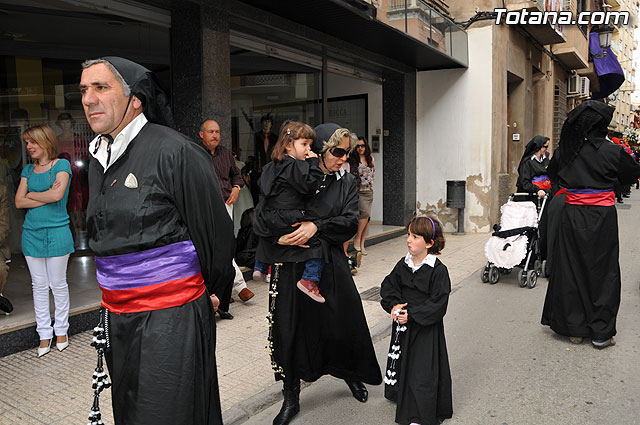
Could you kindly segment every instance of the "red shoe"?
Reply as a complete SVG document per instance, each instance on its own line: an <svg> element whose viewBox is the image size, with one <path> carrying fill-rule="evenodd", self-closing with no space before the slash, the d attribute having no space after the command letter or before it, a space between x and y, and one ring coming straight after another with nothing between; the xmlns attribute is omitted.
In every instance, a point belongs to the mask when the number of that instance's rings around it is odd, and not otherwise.
<svg viewBox="0 0 640 425"><path fill-rule="evenodd" d="M315 301L319 303L324 303L325 299L320 293L318 287L317 282L312 281L304 279L301 279L297 284L297 286L300 290L311 298Z"/></svg>

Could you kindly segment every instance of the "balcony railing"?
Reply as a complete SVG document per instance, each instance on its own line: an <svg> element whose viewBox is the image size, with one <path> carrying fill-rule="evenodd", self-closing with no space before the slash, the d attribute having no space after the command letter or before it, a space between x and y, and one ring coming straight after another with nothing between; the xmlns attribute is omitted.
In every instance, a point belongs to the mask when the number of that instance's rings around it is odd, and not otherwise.
<svg viewBox="0 0 640 425"><path fill-rule="evenodd" d="M556 22L555 24L549 20L546 24L526 24L527 31L543 45L562 43L566 41L566 30L564 26ZM566 5L564 0L508 0L505 5L509 11L517 11L525 9L531 12L560 12L565 10Z"/></svg>
<svg viewBox="0 0 640 425"><path fill-rule="evenodd" d="M468 49L466 32L445 15L423 0L389 0L387 15L388 23L394 27L403 31L409 35L465 64L468 62L467 53Z"/></svg>

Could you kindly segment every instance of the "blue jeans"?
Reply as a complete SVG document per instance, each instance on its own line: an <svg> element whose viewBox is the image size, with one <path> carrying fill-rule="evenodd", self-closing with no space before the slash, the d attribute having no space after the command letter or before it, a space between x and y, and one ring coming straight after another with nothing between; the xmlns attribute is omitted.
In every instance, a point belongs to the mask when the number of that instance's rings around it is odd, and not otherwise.
<svg viewBox="0 0 640 425"><path fill-rule="evenodd" d="M255 260L254 269L256 271L258 271L266 275L267 273L268 275L269 265L261 262L257 260Z"/></svg>
<svg viewBox="0 0 640 425"><path fill-rule="evenodd" d="M301 279L309 280L318 283L321 277L324 263L323 259L317 258L306 260L305 264L305 268Z"/></svg>

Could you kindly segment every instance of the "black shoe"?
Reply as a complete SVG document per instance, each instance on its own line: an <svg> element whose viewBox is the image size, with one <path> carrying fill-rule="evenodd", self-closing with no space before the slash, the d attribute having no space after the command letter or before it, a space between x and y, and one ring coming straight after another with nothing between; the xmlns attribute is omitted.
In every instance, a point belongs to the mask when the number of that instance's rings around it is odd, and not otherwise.
<svg viewBox="0 0 640 425"><path fill-rule="evenodd" d="M217 313L219 314L221 319L223 319L232 320L234 317L231 313L223 311L219 309L218 309Z"/></svg>
<svg viewBox="0 0 640 425"><path fill-rule="evenodd" d="M273 425L287 425L300 410L299 399L300 388L299 383L291 389L283 388L284 401L280 411L273 421Z"/></svg>
<svg viewBox="0 0 640 425"><path fill-rule="evenodd" d="M358 381L351 381L345 380L355 399L363 403L365 403L368 399L368 392L365 386L362 382Z"/></svg>
<svg viewBox="0 0 640 425"><path fill-rule="evenodd" d="M0 310L6 313L10 313L13 311L13 307L11 303L8 299L1 295L0 296Z"/></svg>
<svg viewBox="0 0 640 425"><path fill-rule="evenodd" d="M618 198L620 199L617 199L617 202L621 204L625 203L624 202L622 198Z"/></svg>

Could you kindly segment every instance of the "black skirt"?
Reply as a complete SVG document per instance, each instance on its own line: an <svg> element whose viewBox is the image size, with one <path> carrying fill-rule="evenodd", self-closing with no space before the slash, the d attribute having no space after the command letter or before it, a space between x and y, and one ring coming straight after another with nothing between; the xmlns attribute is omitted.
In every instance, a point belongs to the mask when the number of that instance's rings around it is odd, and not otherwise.
<svg viewBox="0 0 640 425"><path fill-rule="evenodd" d="M575 337L583 337L600 340L610 338L616 334L616 318L620 302L621 280L619 261L619 250L617 212L615 206L590 206L565 204L561 214L561 221L554 249L554 254L541 322L560 335Z"/></svg>
<svg viewBox="0 0 640 425"><path fill-rule="evenodd" d="M138 313L109 314L109 333L111 349L105 354L112 383L112 403L116 425L155 425L159 424L212 425L222 424L215 356L215 317L209 297L206 293L197 299L182 306Z"/></svg>
<svg viewBox="0 0 640 425"><path fill-rule="evenodd" d="M332 261L325 264L319 288L326 301L322 304L315 302L299 290L296 285L304 270L304 263L287 263L273 266L270 296L270 312L273 322L270 328L272 355L272 364L277 380L284 379L285 375L311 382L326 374L343 379L360 381L374 385L380 384L382 379L361 301L348 267L347 260L339 247L332 246L330 250Z"/></svg>

